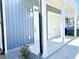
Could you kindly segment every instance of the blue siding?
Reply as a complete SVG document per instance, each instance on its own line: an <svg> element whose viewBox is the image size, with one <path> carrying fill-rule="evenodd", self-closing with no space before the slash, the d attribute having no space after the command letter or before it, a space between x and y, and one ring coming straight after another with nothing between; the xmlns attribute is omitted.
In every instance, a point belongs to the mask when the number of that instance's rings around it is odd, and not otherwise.
<svg viewBox="0 0 79 59"><path fill-rule="evenodd" d="M19 47L25 44L30 44L34 43L34 32L33 28L34 28L33 20L33 16L30 16L29 12L30 14L30 8L32 8L32 3L29 3L29 0L5 0L5 5L6 19L7 34L7 44L8 50L18 47ZM31 37L31 39L29 39L29 34Z"/></svg>

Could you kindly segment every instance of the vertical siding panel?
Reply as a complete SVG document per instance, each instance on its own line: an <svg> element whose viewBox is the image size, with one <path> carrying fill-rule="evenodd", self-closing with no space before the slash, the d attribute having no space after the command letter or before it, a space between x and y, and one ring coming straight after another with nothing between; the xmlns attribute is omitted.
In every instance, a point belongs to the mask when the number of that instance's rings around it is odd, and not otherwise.
<svg viewBox="0 0 79 59"><path fill-rule="evenodd" d="M5 10L6 14L5 12L6 16L6 20L7 34L7 40L8 50L16 48L24 45L24 44L28 45L26 44L30 44L34 42L33 34L34 36L33 29L33 16L30 16L30 8L32 8L32 6L29 0L5 0L5 5L6 5L5 9L7 10ZM29 34L31 37L31 39L29 39Z"/></svg>

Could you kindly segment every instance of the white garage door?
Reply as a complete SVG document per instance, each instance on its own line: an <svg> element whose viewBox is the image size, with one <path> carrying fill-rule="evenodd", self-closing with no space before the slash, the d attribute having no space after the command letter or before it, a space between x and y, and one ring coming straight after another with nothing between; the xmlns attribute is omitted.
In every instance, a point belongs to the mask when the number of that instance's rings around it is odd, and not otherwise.
<svg viewBox="0 0 79 59"><path fill-rule="evenodd" d="M61 26L60 15L52 12L48 12L48 39L51 39L52 38L61 36Z"/></svg>

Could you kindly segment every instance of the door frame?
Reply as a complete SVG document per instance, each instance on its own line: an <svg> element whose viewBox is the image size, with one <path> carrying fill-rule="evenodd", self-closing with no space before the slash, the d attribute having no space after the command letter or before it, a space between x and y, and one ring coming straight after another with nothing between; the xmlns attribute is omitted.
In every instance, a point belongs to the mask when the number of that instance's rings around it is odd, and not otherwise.
<svg viewBox="0 0 79 59"><path fill-rule="evenodd" d="M41 23L42 25L41 19L42 21L41 17L41 13L40 15L39 8L40 7L36 6L38 9L36 9L34 10L38 11L39 21L38 19L39 25L39 50L40 50L39 54L41 57L43 53L43 49L42 36L42 27ZM35 5L32 6L34 7ZM35 29L34 32L36 31ZM33 8L33 9L34 9L34 8Z"/></svg>

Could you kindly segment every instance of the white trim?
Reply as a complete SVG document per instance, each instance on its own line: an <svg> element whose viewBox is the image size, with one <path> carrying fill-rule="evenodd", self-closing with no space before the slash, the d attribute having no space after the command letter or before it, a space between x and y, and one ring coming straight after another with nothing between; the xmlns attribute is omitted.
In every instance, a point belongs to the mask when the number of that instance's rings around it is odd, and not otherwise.
<svg viewBox="0 0 79 59"><path fill-rule="evenodd" d="M74 2L74 6L75 12L74 24L74 36L77 37L77 7L76 2Z"/></svg>
<svg viewBox="0 0 79 59"><path fill-rule="evenodd" d="M47 24L46 15L46 0L40 0L41 7L40 5L41 9L39 10L41 11L42 21L42 36L43 48L43 53L42 57L45 58L46 58L48 54L47 51L47 28L46 24L47 26L46 22Z"/></svg>
<svg viewBox="0 0 79 59"><path fill-rule="evenodd" d="M4 36L5 48L5 52L7 55L7 39L6 28L6 21L5 10L5 0L2 0L2 4L3 10L3 17L4 29Z"/></svg>
<svg viewBox="0 0 79 59"><path fill-rule="evenodd" d="M64 42L65 34L65 6L64 8L65 4L65 0L61 0L62 5L61 10L61 36L62 42Z"/></svg>

